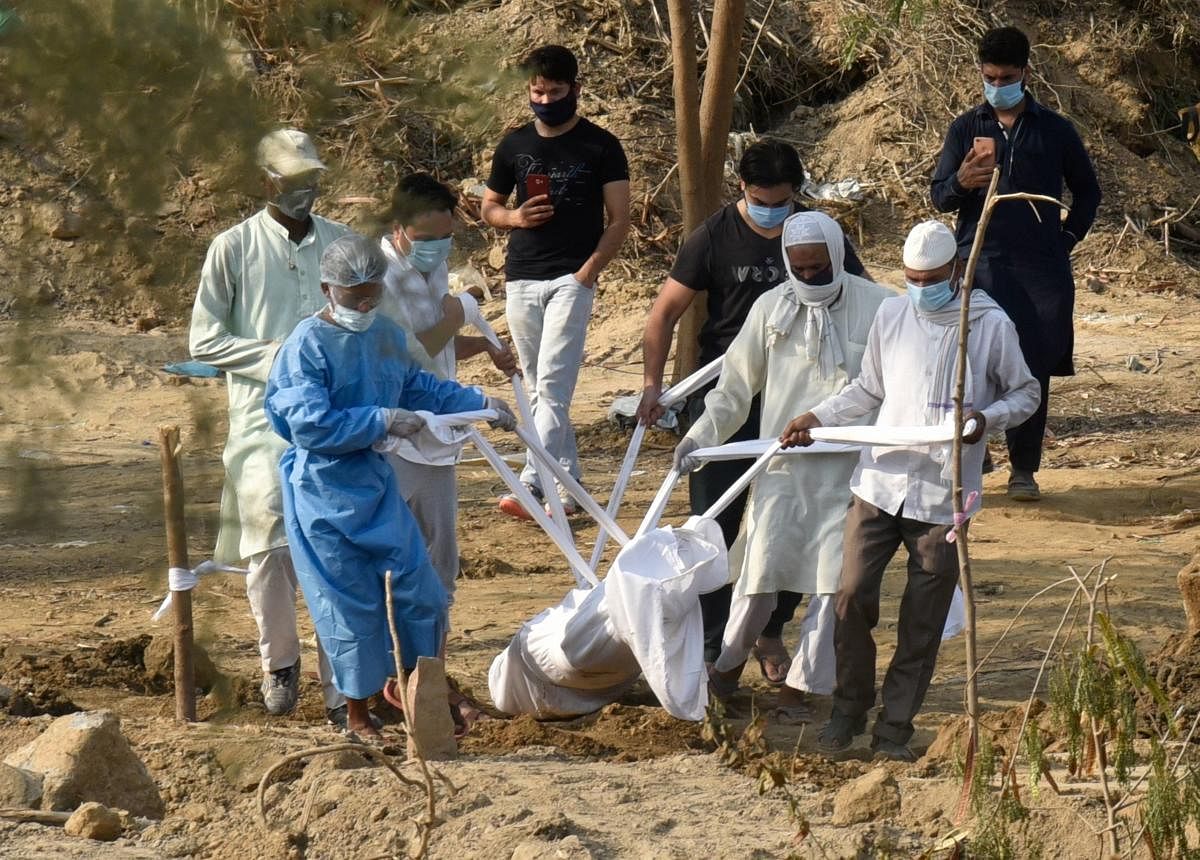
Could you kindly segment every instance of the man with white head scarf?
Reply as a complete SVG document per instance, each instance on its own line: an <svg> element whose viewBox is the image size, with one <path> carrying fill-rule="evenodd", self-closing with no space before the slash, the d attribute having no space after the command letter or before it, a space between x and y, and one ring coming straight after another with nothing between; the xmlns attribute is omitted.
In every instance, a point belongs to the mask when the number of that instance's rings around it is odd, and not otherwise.
<svg viewBox="0 0 1200 860"><path fill-rule="evenodd" d="M843 566L837 593L835 635L837 679L832 717L819 733L818 744L824 751L843 751L866 726L866 715L875 702L875 644L871 632L879 620L880 586L885 569L902 543L908 552L908 577L897 624L897 647L882 686L882 708L873 727L872 748L890 758L912 761L915 757L907 745L930 681L958 576L957 553L948 538L954 527L951 470L945 449L864 447L850 483L852 502L846 515ZM903 260L908 296L885 299L872 325L860 373L848 387L789 422L781 437L786 446L811 444L810 428L857 423L877 409L880 426L941 425L953 415L963 269L952 232L938 221L916 224L905 243ZM979 509L984 433L1018 425L1037 409L1040 389L1024 360L1013 323L986 293L971 293L964 410L974 425L963 437L963 502L968 515Z"/></svg>
<svg viewBox="0 0 1200 860"><path fill-rule="evenodd" d="M758 299L726 354L722 373L716 387L706 395L704 412L676 448L676 463L685 473L694 467L690 452L726 441L743 425L755 397L761 393L763 435L780 433L790 416L841 390L858 373L872 319L889 290L844 271L845 247L843 231L831 217L815 211L792 214L784 223L780 242L787 280ZM756 481L730 564L739 574L721 652L710 673L714 694L725 697L735 692L743 666L783 592L813 595L802 628L799 652L792 662L780 701L785 717L807 719L806 693L830 694L834 682L832 598L841 568L842 527L854 457L845 453L823 453L781 460Z"/></svg>

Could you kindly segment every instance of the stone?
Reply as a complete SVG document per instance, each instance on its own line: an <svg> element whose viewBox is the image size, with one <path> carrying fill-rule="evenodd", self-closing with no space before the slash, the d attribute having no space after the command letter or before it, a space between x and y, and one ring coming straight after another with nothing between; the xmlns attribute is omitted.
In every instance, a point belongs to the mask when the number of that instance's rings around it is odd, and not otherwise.
<svg viewBox="0 0 1200 860"><path fill-rule="evenodd" d="M37 775L5 764L0 764L0 807L11 808L25 808L32 809L36 807L42 793L41 780Z"/></svg>
<svg viewBox="0 0 1200 860"><path fill-rule="evenodd" d="M594 856L576 835L569 835L560 840L548 842L535 838L525 839L516 846L509 860L590 860Z"/></svg>
<svg viewBox="0 0 1200 860"><path fill-rule="evenodd" d="M58 718L34 741L5 758L5 764L39 775L42 781L41 808L68 812L86 801L95 801L148 818L163 818L164 806L157 785L120 730L120 720L110 710L76 713Z"/></svg>
<svg viewBox="0 0 1200 860"><path fill-rule="evenodd" d="M408 678L409 706L413 712L406 717L408 737L408 756L412 759L418 746L424 759L431 761L449 760L457 757L457 743L454 737L454 722L448 707L449 690L442 659L419 657L415 668Z"/></svg>
<svg viewBox="0 0 1200 860"><path fill-rule="evenodd" d="M895 779L886 769L877 768L845 785L835 795L832 819L832 825L841 826L885 819L899 812L901 807L900 789Z"/></svg>
<svg viewBox="0 0 1200 860"><path fill-rule="evenodd" d="M79 806L65 823L64 831L68 835L102 841L113 841L121 835L123 828L121 816L116 812L99 803L87 802Z"/></svg>
<svg viewBox="0 0 1200 860"><path fill-rule="evenodd" d="M173 636L169 634L155 635L145 649L143 659L147 679L154 684L172 686L174 678L174 645ZM193 643L193 662L195 686L206 693L212 690L221 676L219 671L203 647L198 643Z"/></svg>
<svg viewBox="0 0 1200 860"><path fill-rule="evenodd" d="M68 240L79 238L83 233L84 224L83 219L78 213L70 212L58 204L49 202L38 205L33 212L34 221L45 233L53 238L61 240Z"/></svg>
<svg viewBox="0 0 1200 860"><path fill-rule="evenodd" d="M1188 564L1179 571L1177 581L1183 603L1188 626L1189 635L1200 633L1200 552L1197 552Z"/></svg>

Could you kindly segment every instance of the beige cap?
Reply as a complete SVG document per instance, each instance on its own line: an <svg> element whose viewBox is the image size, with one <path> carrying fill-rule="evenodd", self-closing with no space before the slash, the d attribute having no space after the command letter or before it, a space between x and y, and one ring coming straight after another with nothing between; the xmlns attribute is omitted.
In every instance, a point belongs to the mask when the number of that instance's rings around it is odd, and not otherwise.
<svg viewBox="0 0 1200 860"><path fill-rule="evenodd" d="M953 232L942 222L935 220L927 220L914 226L906 239L903 250L903 265L907 268L920 271L926 271L940 268L954 259L957 253L957 243Z"/></svg>
<svg viewBox="0 0 1200 860"><path fill-rule="evenodd" d="M293 129L279 129L268 134L260 141L257 151L258 165L269 172L282 177L290 177L310 172L314 170L323 170L327 167L319 158L312 140L306 133Z"/></svg>

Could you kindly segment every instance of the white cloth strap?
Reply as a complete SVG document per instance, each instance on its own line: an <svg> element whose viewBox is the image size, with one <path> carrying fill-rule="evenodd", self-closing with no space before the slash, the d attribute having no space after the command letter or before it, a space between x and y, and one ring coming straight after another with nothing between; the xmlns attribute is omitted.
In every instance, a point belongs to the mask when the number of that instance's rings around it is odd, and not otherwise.
<svg viewBox="0 0 1200 860"><path fill-rule="evenodd" d="M152 621L159 621L173 605L173 593L193 590L197 587L200 577L206 575L214 573L233 573L245 575L250 572L246 569L229 565L219 564L211 560L207 560L191 569L171 567L168 571L168 582L169 590L166 596L152 617Z"/></svg>

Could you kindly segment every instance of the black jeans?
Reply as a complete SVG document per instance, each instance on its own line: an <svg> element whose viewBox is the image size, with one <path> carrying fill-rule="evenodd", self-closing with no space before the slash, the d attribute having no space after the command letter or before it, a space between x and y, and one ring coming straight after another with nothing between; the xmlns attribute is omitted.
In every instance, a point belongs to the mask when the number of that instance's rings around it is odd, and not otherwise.
<svg viewBox="0 0 1200 860"><path fill-rule="evenodd" d="M693 515L703 514L731 486L745 473L751 462L747 460L714 461L689 475L690 508ZM720 654L724 630L729 618L733 587L730 583L717 590L700 596L704 633L704 660L713 663ZM799 594L781 591L775 611L762 633L763 637L780 638L784 625L791 620L802 598ZM748 499L748 491L744 491L716 519L729 548L737 538ZM753 399L745 424L726 441L745 441L759 438L760 400L757 396ZM711 389L711 385L690 397L686 406L691 424L704 412L703 396Z"/></svg>

